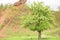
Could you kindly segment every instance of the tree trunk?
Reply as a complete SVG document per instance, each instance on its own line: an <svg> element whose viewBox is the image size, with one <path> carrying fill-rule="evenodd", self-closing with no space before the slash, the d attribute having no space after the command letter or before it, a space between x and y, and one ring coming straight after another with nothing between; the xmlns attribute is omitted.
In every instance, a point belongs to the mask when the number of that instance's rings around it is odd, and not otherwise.
<svg viewBox="0 0 60 40"><path fill-rule="evenodd" d="M38 31L38 40L41 40L41 31Z"/></svg>

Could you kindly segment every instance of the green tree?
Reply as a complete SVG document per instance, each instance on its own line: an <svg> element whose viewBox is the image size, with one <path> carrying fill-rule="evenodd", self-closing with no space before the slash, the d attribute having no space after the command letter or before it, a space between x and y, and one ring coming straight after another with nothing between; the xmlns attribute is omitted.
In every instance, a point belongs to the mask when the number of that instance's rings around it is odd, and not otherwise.
<svg viewBox="0 0 60 40"><path fill-rule="evenodd" d="M34 2L32 5L28 6L29 10L31 10L31 12L30 13L26 13L23 15L21 20L23 20L21 22L24 27L28 27L30 29L34 31L37 31L38 33L38 40L41 40L41 33L42 31L47 29L53 27L54 23L55 25L55 20L54 22L55 18L52 12L48 6L46 6L41 2L37 2L39 3Z"/></svg>

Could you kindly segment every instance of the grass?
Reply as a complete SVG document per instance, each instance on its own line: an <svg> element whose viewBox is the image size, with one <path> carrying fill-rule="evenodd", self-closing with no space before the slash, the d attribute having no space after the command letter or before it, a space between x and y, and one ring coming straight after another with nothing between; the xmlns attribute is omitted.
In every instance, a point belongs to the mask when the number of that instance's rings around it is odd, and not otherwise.
<svg viewBox="0 0 60 40"><path fill-rule="evenodd" d="M38 40L36 36L36 38L27 37L23 37L15 36L17 37L13 37L3 38L4 39L0 38L0 40ZM45 37L47 38L42 38L42 40L60 40L60 37Z"/></svg>
<svg viewBox="0 0 60 40"><path fill-rule="evenodd" d="M53 29L42 32L44 34L56 36L59 36L60 32L60 27L56 27L58 28L53 28Z"/></svg>

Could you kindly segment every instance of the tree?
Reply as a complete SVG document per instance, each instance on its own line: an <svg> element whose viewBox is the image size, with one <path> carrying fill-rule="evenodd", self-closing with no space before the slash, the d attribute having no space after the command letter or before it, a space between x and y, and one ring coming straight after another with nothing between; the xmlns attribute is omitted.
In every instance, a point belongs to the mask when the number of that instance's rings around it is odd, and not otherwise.
<svg viewBox="0 0 60 40"><path fill-rule="evenodd" d="M29 13L24 14L21 18L22 21L21 22L23 26L28 28L34 31L37 31L38 33L38 40L41 40L41 33L42 31L52 27L53 27L55 23L54 19L55 21L55 18L52 12L48 6L43 5L43 3L41 2L37 2L39 3L34 2L31 6L28 6L29 10L31 10L31 12Z"/></svg>

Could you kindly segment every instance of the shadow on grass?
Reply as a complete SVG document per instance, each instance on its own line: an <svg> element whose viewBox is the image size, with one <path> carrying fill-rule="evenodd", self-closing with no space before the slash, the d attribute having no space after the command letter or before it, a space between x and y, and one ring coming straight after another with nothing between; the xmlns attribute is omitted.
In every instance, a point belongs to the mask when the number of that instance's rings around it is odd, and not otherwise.
<svg viewBox="0 0 60 40"><path fill-rule="evenodd" d="M43 38L40 40L60 40L60 37L59 39L57 38ZM31 39L25 39L28 40L39 40L37 38L33 38Z"/></svg>
<svg viewBox="0 0 60 40"><path fill-rule="evenodd" d="M23 39L26 40L39 40L36 38L26 38L28 39ZM43 38L40 40L49 40L49 38Z"/></svg>
<svg viewBox="0 0 60 40"><path fill-rule="evenodd" d="M50 38L42 38L42 40L48 40Z"/></svg>

